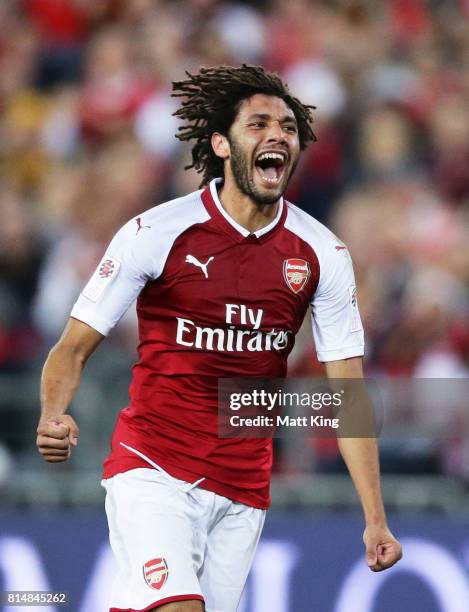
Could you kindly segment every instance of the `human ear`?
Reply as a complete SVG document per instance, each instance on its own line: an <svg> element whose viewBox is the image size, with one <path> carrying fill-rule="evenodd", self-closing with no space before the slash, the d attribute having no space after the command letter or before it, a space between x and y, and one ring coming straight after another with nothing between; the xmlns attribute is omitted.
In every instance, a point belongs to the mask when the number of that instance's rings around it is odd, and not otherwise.
<svg viewBox="0 0 469 612"><path fill-rule="evenodd" d="M211 144L215 155L225 160L229 158L230 153L230 149L228 139L223 135L217 132L214 132L211 137Z"/></svg>

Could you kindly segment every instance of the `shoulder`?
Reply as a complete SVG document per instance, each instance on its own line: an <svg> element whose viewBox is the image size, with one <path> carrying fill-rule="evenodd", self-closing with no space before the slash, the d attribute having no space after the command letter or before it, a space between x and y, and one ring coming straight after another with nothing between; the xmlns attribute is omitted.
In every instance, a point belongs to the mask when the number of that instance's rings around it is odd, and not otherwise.
<svg viewBox="0 0 469 612"><path fill-rule="evenodd" d="M209 217L201 198L202 190L199 190L177 198L159 204L147 210L140 215L146 219L162 222L169 220L174 220L177 215L182 215L188 219L197 221L201 217Z"/></svg>
<svg viewBox="0 0 469 612"><path fill-rule="evenodd" d="M122 262L126 261L139 269L148 271L151 276L158 276L166 258L174 243L179 236L193 225L206 222L210 217L204 206L200 196L202 192L198 191L184 196L155 206L130 219L115 235L108 248L108 253Z"/></svg>
<svg viewBox="0 0 469 612"><path fill-rule="evenodd" d="M143 236L150 235L154 237L155 233L168 236L178 234L184 231L192 225L206 221L210 218L201 199L201 191L196 191L185 196L161 203L137 215L128 221L124 227L129 237L139 235Z"/></svg>
<svg viewBox="0 0 469 612"><path fill-rule="evenodd" d="M177 236L193 225L207 221L210 217L201 199L201 191L196 191L185 196L161 203L136 215L124 224L115 235L114 239L120 242L142 244L150 243L156 240L160 243L175 240Z"/></svg>
<svg viewBox="0 0 469 612"><path fill-rule="evenodd" d="M337 292L342 293L355 284L351 258L346 246L331 230L295 205L288 204L288 215L286 219L285 226L310 245L316 254L319 263L320 275L317 291L318 296L326 295L335 299Z"/></svg>
<svg viewBox="0 0 469 612"><path fill-rule="evenodd" d="M287 206L287 214L285 222L285 228L293 233L309 245L316 253L319 259L323 258L343 250L347 251L346 247L342 241L327 227L312 216L290 202L286 202Z"/></svg>

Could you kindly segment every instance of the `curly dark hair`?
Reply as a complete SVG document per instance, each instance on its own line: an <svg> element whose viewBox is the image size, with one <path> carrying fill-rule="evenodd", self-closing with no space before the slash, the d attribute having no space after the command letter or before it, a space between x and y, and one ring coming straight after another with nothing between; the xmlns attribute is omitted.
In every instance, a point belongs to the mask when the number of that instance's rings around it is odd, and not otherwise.
<svg viewBox="0 0 469 612"><path fill-rule="evenodd" d="M316 141L316 137L311 128L312 118L311 110L316 107L303 104L289 92L288 88L276 74L267 72L260 66L244 64L240 67L223 66L203 68L196 74L186 73L188 79L174 82L172 97L184 97L181 107L173 114L177 117L184 120L186 124L178 128L177 138L182 141L196 140L192 150L192 163L185 168L194 168L203 174L201 187L214 178L223 175L223 160L214 153L211 144L211 135L216 131L228 137L229 130L235 119L242 101L256 94L264 94L281 98L293 110L298 126L300 147L303 151L311 141Z"/></svg>

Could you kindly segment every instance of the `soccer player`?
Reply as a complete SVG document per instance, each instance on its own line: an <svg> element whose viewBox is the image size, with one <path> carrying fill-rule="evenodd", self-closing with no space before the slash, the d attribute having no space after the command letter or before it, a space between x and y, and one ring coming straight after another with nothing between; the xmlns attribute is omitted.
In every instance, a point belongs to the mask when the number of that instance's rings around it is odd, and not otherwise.
<svg viewBox="0 0 469 612"><path fill-rule="evenodd" d="M66 461L78 440L78 426L67 411L88 358L136 298L139 327L139 360L133 371L129 406L121 411L113 434L111 451L104 464L104 485L111 544L120 570L111 594L111 611L235 612L249 571L269 503L272 450L271 439L219 439L217 435L217 382L219 377L285 377L287 359L307 309L311 306L313 331L318 355L330 378L362 378L363 331L357 307L352 266L344 247L326 227L282 198L302 150L315 138L311 128L311 107L301 104L277 76L257 66L219 67L203 69L174 84L174 94L184 98L176 115L185 121L177 137L183 141L194 140L192 166L202 173L202 189L145 211L118 230L97 269L76 302L63 335L49 355L44 367L41 390L42 408L36 445L46 462ZM364 535L367 563L372 571L387 569L401 557L401 548L387 526L380 490L376 441L371 438L342 438L338 443L361 500L366 524Z"/></svg>

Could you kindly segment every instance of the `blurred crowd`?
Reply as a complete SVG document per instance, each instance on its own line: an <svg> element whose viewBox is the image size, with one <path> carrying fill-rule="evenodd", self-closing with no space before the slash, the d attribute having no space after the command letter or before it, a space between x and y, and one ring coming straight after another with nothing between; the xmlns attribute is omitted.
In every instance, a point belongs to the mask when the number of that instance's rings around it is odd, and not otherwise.
<svg viewBox="0 0 469 612"><path fill-rule="evenodd" d="M112 235L130 217L155 204L198 188L200 177L184 169L191 151L175 139L177 100L171 98L171 82L184 77L184 71L217 64L258 63L279 73L302 101L315 105L315 130L319 140L305 152L289 191L289 198L322 221L326 222L350 248L356 268L360 307L367 334L367 371L372 374L426 377L461 377L469 374L469 2L465 0L277 0L252 2L211 0L1 0L0 15L0 372L24 371L48 349L60 333L76 297L94 269ZM308 331L301 335L289 370L296 376L319 371ZM129 312L109 341L114 349L133 350L135 343L135 316Z"/></svg>

